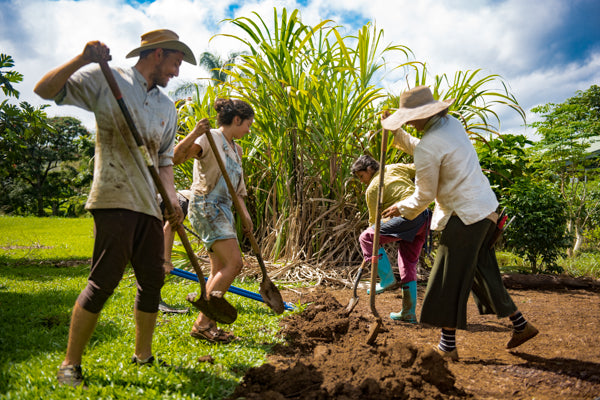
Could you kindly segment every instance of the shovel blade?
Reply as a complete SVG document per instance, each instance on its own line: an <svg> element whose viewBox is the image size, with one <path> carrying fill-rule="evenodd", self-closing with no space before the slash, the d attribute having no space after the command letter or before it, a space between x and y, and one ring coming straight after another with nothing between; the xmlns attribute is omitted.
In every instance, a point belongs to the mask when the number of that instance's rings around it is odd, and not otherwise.
<svg viewBox="0 0 600 400"><path fill-rule="evenodd" d="M273 282L268 279L263 279L261 282L259 291L265 303L277 314L281 314L285 311L285 306L280 292Z"/></svg>
<svg viewBox="0 0 600 400"><path fill-rule="evenodd" d="M358 269L356 277L353 286L353 296L350 300L346 308L347 313L350 314L358 303L359 299L359 297L357 293L357 288L363 272L363 267L365 263L363 260L363 263L359 269Z"/></svg>
<svg viewBox="0 0 600 400"><path fill-rule="evenodd" d="M237 318L237 310L222 297L218 297L210 295L208 300L201 295L196 295L196 293L192 293L187 296L187 300L206 316L212 320L220 323L229 324L233 323Z"/></svg>
<svg viewBox="0 0 600 400"><path fill-rule="evenodd" d="M357 295L356 297L352 297L349 301L348 306L347 304L346 310L347 314L350 314L359 302L359 298Z"/></svg>
<svg viewBox="0 0 600 400"><path fill-rule="evenodd" d="M373 345L375 342L377 338L379 332L383 324L381 318L377 318L375 324L371 325L367 339L366 343L369 345Z"/></svg>

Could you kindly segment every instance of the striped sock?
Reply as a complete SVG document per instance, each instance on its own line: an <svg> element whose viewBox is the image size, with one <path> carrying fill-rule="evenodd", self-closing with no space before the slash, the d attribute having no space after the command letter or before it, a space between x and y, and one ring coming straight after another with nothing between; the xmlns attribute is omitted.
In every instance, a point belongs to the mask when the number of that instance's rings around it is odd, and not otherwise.
<svg viewBox="0 0 600 400"><path fill-rule="evenodd" d="M445 352L449 352L453 351L456 347L455 335L456 331L454 330L447 330L442 328L441 338L437 348Z"/></svg>
<svg viewBox="0 0 600 400"><path fill-rule="evenodd" d="M518 333L522 332L525 328L527 322L520 311L517 311L515 315L509 317L513 325L514 330Z"/></svg>

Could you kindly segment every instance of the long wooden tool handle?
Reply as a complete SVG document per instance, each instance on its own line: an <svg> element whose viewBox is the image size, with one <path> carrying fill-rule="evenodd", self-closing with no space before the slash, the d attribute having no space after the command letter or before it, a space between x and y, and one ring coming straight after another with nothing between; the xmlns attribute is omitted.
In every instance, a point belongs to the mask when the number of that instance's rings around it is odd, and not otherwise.
<svg viewBox="0 0 600 400"><path fill-rule="evenodd" d="M376 279L377 275L379 252L379 244L382 208L384 183L385 163L385 158L387 147L387 143L388 131L384 129L383 130L380 159L379 184L377 195L376 220L374 230L374 237L372 255L371 285L370 292L370 308L375 317L380 320L380 317L375 306Z"/></svg>
<svg viewBox="0 0 600 400"><path fill-rule="evenodd" d="M146 147L142 137L139 132L123 99L122 95L112 72L106 61L99 62L103 74L122 112L127 124L142 155L145 161L154 183L163 200L165 207L170 214L174 214L175 210L169 199L167 192L162 182ZM201 291L207 298L205 282L200 266L182 225L175 227L192 265L198 277L201 287ZM125 133L121 132L127 144Z"/></svg>
<svg viewBox="0 0 600 400"><path fill-rule="evenodd" d="M239 215L242 215L243 208L236 191L230 179L211 132L209 130L206 135L212 150L215 155L216 160L224 178L235 208ZM247 232L246 237L250 240L251 246L256 257L264 277L266 274L266 267L262 258L260 249L255 237L248 227L244 226ZM238 150L234 148L234 152Z"/></svg>

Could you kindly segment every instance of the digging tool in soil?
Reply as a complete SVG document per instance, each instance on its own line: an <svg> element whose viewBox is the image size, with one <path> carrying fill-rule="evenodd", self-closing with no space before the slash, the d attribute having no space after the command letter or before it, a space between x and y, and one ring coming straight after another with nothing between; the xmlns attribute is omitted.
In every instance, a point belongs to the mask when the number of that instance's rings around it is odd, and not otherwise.
<svg viewBox="0 0 600 400"><path fill-rule="evenodd" d="M371 286L369 302L371 311L375 318L375 323L370 326L369 332L366 343L369 345L373 345L377 338L378 334L380 330L383 325L383 321L376 308L375 303L375 295L376 291L375 288L376 284L374 283L377 276L377 264L378 260L374 258L372 262L371 279Z"/></svg>
<svg viewBox="0 0 600 400"><path fill-rule="evenodd" d="M196 274L200 277L199 281L201 288L201 293L197 299L187 299L209 318L218 322L229 324L235 321L237 317L237 310L222 297L206 293L206 287L202 272L194 252L187 237L182 224L178 225L176 230L184 247ZM99 63L103 74L121 110L133 137L144 160L151 176L159 192L163 199L168 199L167 193L164 187L141 136L136 127L122 96L117 83L106 61ZM168 212L174 214L174 209L172 205L169 201L163 201ZM124 132L121 132L127 144L127 139ZM131 148L128 150L135 152Z"/></svg>
<svg viewBox="0 0 600 400"><path fill-rule="evenodd" d="M383 129L380 157L379 184L377 196L376 219L374 230L374 236L371 266L371 276L369 300L370 305L370 309L376 320L375 324L371 325L367 339L367 344L371 345L374 344L380 329L383 325L382 319L377 310L375 305L376 285L377 273L379 257L378 253L379 245L383 197L384 182L385 162L385 158L387 147L388 130Z"/></svg>
<svg viewBox="0 0 600 400"><path fill-rule="evenodd" d="M365 266L366 262L364 259L363 261L357 272L357 273L353 286L353 296L349 301L347 306L346 307L346 311L349 315L351 313L358 303L359 299L359 297L357 293L357 288L360 280L362 276L364 266Z"/></svg>
<svg viewBox="0 0 600 400"><path fill-rule="evenodd" d="M259 301L266 303L262 295L257 293L245 291L241 289L230 286L229 292L247 297ZM200 236L192 230L187 227L183 225L184 229L197 238L201 240ZM266 270L264 266L263 260L257 256L263 272L263 277L266 276ZM295 307L286 302L283 302L284 308L287 310L291 310ZM263 290L268 290L267 288Z"/></svg>
<svg viewBox="0 0 600 400"><path fill-rule="evenodd" d="M285 309L283 300L279 290L273 283L268 276L264 262L262 258L260 249L256 240L252 232L248 229L246 235L250 241L253 251L261 269L262 275L262 279L259 292L267 305L278 314L282 314ZM210 131L205 133L226 183L229 192L232 198L236 210L240 215L243 211L242 206L228 175L221 157Z"/></svg>
<svg viewBox="0 0 600 400"><path fill-rule="evenodd" d="M251 299L257 301L264 302L264 300L260 294L250 291L231 285L228 290L228 292ZM198 277L194 273L184 270L177 268L175 268L169 272L173 275L198 282ZM287 302L284 302L284 306L286 310L294 310L295 306ZM207 280L206 276L204 279Z"/></svg>

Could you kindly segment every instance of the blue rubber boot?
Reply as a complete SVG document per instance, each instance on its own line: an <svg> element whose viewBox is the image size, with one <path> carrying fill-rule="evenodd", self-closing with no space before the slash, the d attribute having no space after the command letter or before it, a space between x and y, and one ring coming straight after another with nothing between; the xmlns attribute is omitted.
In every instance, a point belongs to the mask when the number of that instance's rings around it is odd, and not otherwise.
<svg viewBox="0 0 600 400"><path fill-rule="evenodd" d="M415 309L417 300L417 281L410 281L402 284L402 293L403 295L402 308L401 312L397 313L394 312L390 313L390 318L393 320L406 322L413 323L417 322Z"/></svg>
<svg viewBox="0 0 600 400"><path fill-rule="evenodd" d="M379 294L392 287L396 284L396 280L393 272L391 266L389 259L386 252L383 247L380 247L378 254L379 255L378 268L378 275L380 279L380 282L376 284L376 294ZM367 294L369 294L371 290L367 289Z"/></svg>

